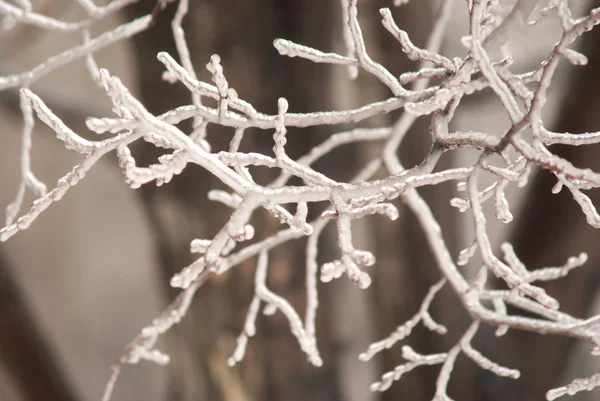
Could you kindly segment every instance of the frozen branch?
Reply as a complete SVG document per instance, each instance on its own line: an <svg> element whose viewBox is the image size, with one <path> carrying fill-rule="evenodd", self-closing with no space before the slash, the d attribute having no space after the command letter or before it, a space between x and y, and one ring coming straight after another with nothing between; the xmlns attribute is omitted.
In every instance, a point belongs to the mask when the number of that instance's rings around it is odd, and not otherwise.
<svg viewBox="0 0 600 401"><path fill-rule="evenodd" d="M554 0L544 13L557 13L563 36L542 63L533 70L513 75L510 55L497 57L512 34L525 27L537 0L516 0L506 18L498 21L493 1L471 0L463 3L443 0L425 49L414 45L409 33L397 26L388 8L380 10L383 26L399 43L399 49L421 65L414 71L403 72L399 78L369 56L359 21L357 0L340 0L346 55L331 53L279 38L272 43L280 55L348 67L351 79L360 71L381 81L392 93L391 97L352 109L289 113L286 97L279 98L275 115L261 112L230 86L222 59L216 54L206 58L212 81L204 82L196 74L182 24L190 6L189 0L180 0L171 26L178 55L161 52L156 56L166 69L163 78L172 83L181 82L190 93L191 104L176 107L156 117L116 77L96 64L94 53L149 28L154 17L147 15L91 38L89 27L94 23L136 0L115 0L100 8L91 0L77 0L88 16L80 22L66 22L36 13L28 0L19 0L14 5L0 0L3 27L8 29L20 23L56 31L80 33L83 43L42 61L31 70L0 77L0 90L19 89L23 123L20 180L15 199L7 209L6 226L0 229L2 242L28 227L44 211L81 180L100 158L114 150L126 183L135 189L143 185L164 185L191 164L204 168L225 186L209 192L207 197L232 209L228 220L212 238L194 239L189 246L196 259L172 277L169 284L182 290L170 306L129 344L113 370L103 400L108 401L122 367L143 360L166 364L170 358L155 348L158 338L185 317L194 295L208 278L222 274L256 256L255 289L237 345L228 361L231 366L243 359L248 340L256 334L257 313L281 311L311 364L321 366L315 324L319 301L316 281L328 282L345 275L361 289L368 289L372 278L364 269L375 264L375 254L355 248L352 235L353 220L379 214L394 220L400 216L394 200L400 198L417 218L432 252L442 278L430 288L417 313L384 339L370 345L358 358L364 361L406 339L419 322L440 335L448 331L429 312L434 297L445 285L455 292L472 321L460 340L444 354L420 355L407 345L401 347L406 361L371 386L372 391L383 391L419 365L441 365L434 400L451 400L446 391L457 356L462 352L480 367L503 377L517 378L520 372L497 364L472 347L471 341L482 323L496 326L498 336L515 329L582 339L600 351L599 316L582 319L563 312L555 299L533 283L560 279L587 262L586 253L568 259L563 265L532 270L520 261L510 244L502 244L503 260L496 256L491 244L485 202L494 199L495 218L508 224L513 218L505 192L509 185L524 186L534 165L552 172L558 180L553 192L568 189L592 227L600 227L600 215L586 191L600 187L600 173L578 167L551 152L550 144L582 146L600 143L600 133L555 133L545 127L541 116L558 63L563 59L575 66L586 64L588 58L568 47L600 22L600 7L575 20L566 1ZM91 141L71 130L30 88L54 70L84 58L91 76L112 102L114 117L88 117L86 126L106 139ZM268 253L277 246L306 236L306 308L303 319L287 300L267 289ZM473 218L475 240L455 260L445 243L442 229L417 189L454 180L463 195L449 203ZM32 134L36 118L51 128L65 147L80 154L82 159L48 191L31 169ZM453 132L449 128L462 99L489 88L509 117L511 125L499 138L486 130ZM380 150L352 181L342 182L314 169L311 164L329 157L337 147L362 142L378 142ZM397 152L418 116L429 116L432 148L418 166L406 170ZM450 59L440 50L452 8L461 4L469 14L469 36L464 38L466 56ZM346 131L331 134L301 157L293 158L286 151L288 128L342 125ZM318 267L319 238L327 224L336 223L339 257ZM472 165L443 169L437 164L443 153L467 148L480 155ZM272 152L240 151L240 144L248 128L273 138ZM141 168L129 148L139 139L168 152ZM256 210L263 208L284 227L267 237L248 223ZM208 134L212 124L230 128L234 134L227 150L213 153ZM548 400L595 387L599 382L596 375L547 392ZM389 127L363 128L351 124L403 109L399 118ZM268 185L258 185L251 166L274 168L280 176ZM471 264L478 254L483 263L472 283L458 267ZM509 289L486 288L488 271L505 281ZM18 216L27 190L36 197L28 213ZM306 221L316 202L327 204L319 219ZM180 122L194 120L190 132L180 129ZM489 175L494 181L484 187L481 178ZM215 108L202 103L207 98L217 102ZM430 79L441 81L431 86Z"/></svg>
<svg viewBox="0 0 600 401"><path fill-rule="evenodd" d="M561 397L565 395L573 395L579 392L584 391L590 391L599 386L600 384L600 374L596 374L586 378L573 380L570 384L553 389L547 392L546 397L547 400L551 401Z"/></svg>
<svg viewBox="0 0 600 401"><path fill-rule="evenodd" d="M359 355L359 359L363 361L368 361L376 354L382 350L391 348L396 342L401 341L405 338L410 335L414 327L421 321L430 330L442 335L447 333L447 329L434 321L428 311L428 309L434 297L445 284L447 280L443 279L431 287L428 293L424 299L418 313L402 325L397 328L393 333L384 340L371 344L366 352Z"/></svg>

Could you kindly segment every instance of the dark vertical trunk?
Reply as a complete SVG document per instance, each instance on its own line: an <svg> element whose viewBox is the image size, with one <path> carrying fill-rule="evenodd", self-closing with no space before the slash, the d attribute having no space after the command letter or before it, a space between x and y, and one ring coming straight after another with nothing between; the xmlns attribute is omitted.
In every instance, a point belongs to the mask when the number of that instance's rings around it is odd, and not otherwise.
<svg viewBox="0 0 600 401"><path fill-rule="evenodd" d="M170 336L170 351L173 357L168 400L264 400L335 400L339 398L335 374L331 362L326 301L317 320L318 335L326 365L320 369L310 366L290 330L288 322L281 316L259 317L258 335L250 340L245 361L231 370L225 364L235 345L235 338L241 330L253 293L254 260L212 280L200 290L188 315ZM282 37L323 49L331 47L331 23L333 15L333 2L266 0L237 1L215 0L191 3L184 27L196 70L201 79L210 82L210 76L204 67L212 54L219 54L230 86L259 110L275 114L278 97L286 96L293 112L328 110L327 68L303 60L282 58L270 44L275 38ZM193 238L211 238L231 212L223 206L207 200L207 191L223 186L205 171L190 166L171 183L158 189L150 184L142 188L142 195L155 228L166 282L170 276L190 262L189 243ZM167 51L176 57L169 24L176 8L175 4L168 8L149 32L139 35L134 41L143 101L150 110L156 113L190 102L189 94L182 86L162 83L160 79L164 67L156 59L156 52ZM272 289L288 299L301 311L304 307L304 251L300 246L287 246L271 253L269 284ZM308 151L327 130L317 127L297 135L294 129L289 130L287 149L291 157L296 157ZM248 130L241 147L269 153L273 145L271 132ZM214 150L225 149L234 131L209 124L209 138ZM261 213L256 213L257 237L281 228L279 223ZM156 149L144 147L135 150L141 163L152 163L157 157ZM274 177L273 172L257 171L256 180L264 184ZM131 9L136 16L151 10L143 2Z"/></svg>
<svg viewBox="0 0 600 401"><path fill-rule="evenodd" d="M247 263L214 280L201 289L189 314L170 336L172 359L169 400L232 399L234 393L239 399L316 400L335 400L341 398L332 351L344 346L335 339L328 322L333 306L328 304L328 288L321 290L317 335L326 365L319 369L310 367L301 353L286 321L278 316L260 319L259 334L251 340L246 359L239 367L229 370L224 364L234 346L234 337L241 329L253 289L253 263ZM276 98L286 95L292 111L332 110L331 75L347 73L344 69L314 64L304 60L281 57L269 44L278 36L327 51L333 47L333 35L340 35L339 1L256 0L239 2L221 1L192 2L185 27L196 71L203 80L210 81L210 76L203 69L211 54L218 53L231 87L261 111L276 113ZM399 324L416 312L428 288L440 277L417 222L405 211L401 222L373 226L375 253L378 258L373 287L364 294L372 299L373 315L359 319L372 319L380 337L388 335ZM222 186L204 171L190 166L170 184L159 189L151 185L143 187L142 194L155 229L166 281L170 276L191 261L188 245L192 238L209 238L224 223L229 211L206 200L207 190ZM134 40L143 101L152 112L159 113L177 105L189 103L189 94L179 85L160 83L162 65L154 60L157 52L165 50L175 55L169 24L174 10L174 4L159 19L157 25ZM290 245L272 254L270 285L302 310L304 303L304 252L302 247ZM399 44L380 24L379 7L389 6L389 1L376 0L359 3L361 19L369 22L373 36L367 45L377 60L398 74L413 66L402 52ZM418 369L387 392L383 399L395 399L408 395L412 400L431 399L436 376L434 369ZM396 11L398 23L410 32L414 42L424 45L431 22L428 2L414 2ZM364 165L367 147L361 145L332 155L338 162L322 163L320 170L348 180L358 170L349 159ZM401 150L408 167L418 163L429 150L428 120L422 118L415 126ZM318 127L300 131L290 129L287 148L292 157L301 155L337 128ZM446 187L425 195L453 239L455 226L448 214L451 189ZM356 83L353 105L390 96L371 77ZM269 152L273 145L270 133L250 130L243 144L249 149ZM425 353L438 351L436 334L417 332L411 342L417 351ZM233 133L210 124L209 138L215 149L225 148ZM382 371L387 371L403 361L398 347L384 354ZM141 163L152 163L157 156L156 149L144 147L133 150ZM448 291L435 306L438 312L455 315L445 297L451 296ZM273 232L279 225L268 218L259 225L259 233ZM151 11L147 3L131 8L134 15ZM258 181L265 184L272 175L258 174ZM396 115L383 117L383 123L391 124Z"/></svg>
<svg viewBox="0 0 600 401"><path fill-rule="evenodd" d="M429 288L442 277L418 222L409 210L400 202L401 219L389 222L384 219L370 220L376 225L374 231L375 255L379 258L374 273L373 314L380 338L387 336L417 312ZM409 60L394 37L381 26L378 9L391 6L388 0L378 0L364 3L370 4L370 10L359 2L359 14L365 19L370 18L374 37L369 40L377 48L378 60L395 75L418 68L417 64ZM382 400L410 399L414 400L432 400L439 368L418 368L405 375L381 396ZM452 334L442 337L423 328L419 325L411 336L383 353L383 372L393 370L395 366L408 362L402 358L402 345L407 344L420 353L426 354L446 351L452 344ZM449 248L455 252L459 238L457 215L448 203L454 191L452 185L439 185L434 188L423 188L419 190L439 221ZM434 22L435 10L430 9L427 1L419 1L392 9L396 23L410 34L412 42L424 48ZM430 117L421 117L415 123L401 145L400 158L406 169L418 165L430 151L431 139L429 132ZM447 325L451 332L461 332L466 321L458 300L450 290L439 292L431 308L432 315L441 322ZM440 161L440 169L450 168L451 160L446 158ZM386 117L391 125L400 114L394 113ZM463 383L469 378L460 376Z"/></svg>
<svg viewBox="0 0 600 401"><path fill-rule="evenodd" d="M64 375L60 364L46 342L45 337L35 323L35 318L24 299L23 295L2 254L0 252L0 372L8 373L8 379L14 386L23 401L45 400L52 401L74 401L78 399L68 381Z"/></svg>

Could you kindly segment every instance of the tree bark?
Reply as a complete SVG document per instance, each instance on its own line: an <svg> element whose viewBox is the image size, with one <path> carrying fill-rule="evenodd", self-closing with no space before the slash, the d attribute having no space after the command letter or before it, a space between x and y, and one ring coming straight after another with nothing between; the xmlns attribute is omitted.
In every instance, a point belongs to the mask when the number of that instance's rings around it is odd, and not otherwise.
<svg viewBox="0 0 600 401"><path fill-rule="evenodd" d="M331 289L323 286L317 323L317 337L326 365L318 369L309 366L282 316L260 317L257 336L251 339L245 361L231 370L224 365L234 346L234 337L241 329L252 294L254 267L251 261L208 283L200 290L188 315L170 336L169 351L173 355L168 400L228 399L255 400L338 400L344 395L334 363L345 344L334 332L330 322L339 305L331 305ZM246 1L214 0L193 3L184 26L196 71L202 80L210 81L210 75L201 69L213 53L219 54L230 86L259 110L274 114L278 97L285 96L294 112L338 109L341 102L331 83L334 75L346 75L345 69L279 56L269 43L280 36L328 52L341 32L341 16L338 1L251 0ZM403 212L402 222L371 225L378 260L373 287L361 295L369 297L372 307L371 316L355 316L377 327L377 339L386 336L416 312L428 289L440 277L418 224L409 213ZM223 186L203 170L188 166L181 175L159 190L151 184L142 187L142 195L155 230L166 281L192 260L188 246L192 238L210 238L225 221L230 211L206 200L207 190ZM176 56L169 25L175 5L159 16L156 26L134 39L143 103L155 114L189 102L189 93L180 85L170 85L159 81L164 66L154 60L157 52L165 50ZM269 285L302 311L305 302L304 249L302 243L285 245L271 254ZM379 8L390 5L386 0L360 1L360 18L370 26L365 35L370 54L396 74L414 66L401 51L401 46L380 24ZM336 151L329 163L321 164L318 169L340 180L348 180L359 170L352 165L363 166L373 149L361 145ZM431 399L436 377L435 371L420 368L389 390L382 399L396 399L408 395L412 400ZM413 41L423 46L430 28L431 17L427 2L422 1L394 10L398 23L412 34ZM287 149L291 157L301 156L327 135L348 127L316 127L308 130L289 129ZM430 148L428 122L424 119L418 121L401 150L408 167L418 163ZM363 73L358 83L347 82L357 90L346 92L354 106L389 96L377 81ZM448 218L451 187L436 188L436 195L423 191L449 234L455 229L453 218ZM436 352L440 348L438 335L417 330L411 342L419 352ZM242 144L249 149L269 152L273 145L270 133L249 131ZM208 130L213 149L224 149L232 136L232 131L209 125ZM403 362L399 344L393 351L384 353L383 364L378 366L382 373ZM153 163L159 153L151 147L133 149L140 164ZM456 316L447 297L453 298L449 292L441 294L433 309ZM281 226L268 217L257 222L258 236L273 232ZM150 12L149 4L140 4L131 8L132 16ZM273 172L257 171L256 181L267 184ZM322 246L320 256L330 261L336 254L328 254L330 247ZM378 119L379 124L391 124L398 114Z"/></svg>
<svg viewBox="0 0 600 401"><path fill-rule="evenodd" d="M377 261L373 275L373 289L370 293L373 317L379 339L386 337L417 312L429 288L442 277L419 223L409 210L399 201L400 218L394 222L384 219L369 219ZM371 56L391 71L395 75L418 68L418 64L410 60L402 51L399 42L381 26L378 9L391 6L387 0L359 1L359 14ZM428 188L420 188L419 192L428 204L441 226L450 251L457 252L459 228L457 214L449 204L455 190L451 183ZM442 337L418 325L408 339L381 353L381 373L392 371L397 365L407 362L402 357L401 345L408 344L418 352L425 354L447 351L455 339L452 334ZM412 2L392 10L395 22L409 33L411 40L418 46L425 47L431 30L436 10L430 9L428 1ZM382 400L392 400L405 399L429 401L434 395L438 369L419 368L409 373L380 396ZM420 163L430 150L431 142L429 131L430 117L420 117L415 123L403 141L399 151L400 159L407 169ZM466 316L452 291L444 290L437 294L431 308L432 316L448 326L450 333L461 333L467 323ZM379 84L366 79L360 90L361 94L371 91ZM383 116L387 124L392 124L401 116L401 112ZM440 161L439 169L451 168L452 159L446 158ZM457 367L458 378L463 382L470 378L461 375ZM377 99L385 98L380 89Z"/></svg>
<svg viewBox="0 0 600 401"><path fill-rule="evenodd" d="M0 378L0 392L5 397L11 397L9 389L14 388L19 401L45 400L52 401L74 401L78 398L63 372L60 363L53 354L40 330L35 323L35 318L25 301L23 295L2 254L0 252L0 316L0 371L5 377Z"/></svg>
<svg viewBox="0 0 600 401"><path fill-rule="evenodd" d="M340 398L332 364L317 369L308 364L284 317L278 315L258 318L258 335L250 340L245 360L233 369L228 368L225 363L235 347L235 338L242 329L253 292L254 261L250 261L221 277L211 279L200 291L189 314L170 336L169 352L173 355L168 400L264 400L335 400ZM293 112L326 110L329 96L325 68L306 61L281 57L270 44L275 38L283 37L326 50L331 44L330 22L332 18L332 2L265 0L244 1L215 0L192 3L184 27L196 70L201 79L210 82L210 74L203 69L212 54L219 54L229 85L260 111L276 114L277 98L285 95ZM155 228L166 282L175 273L192 261L188 243L194 238L210 238L225 222L231 211L206 199L207 191L223 186L205 171L189 166L173 182L159 189L152 185L143 187L142 195ZM143 102L153 113L162 112L177 105L189 103L189 93L180 85L169 85L159 81L164 67L154 59L158 51L167 51L176 57L170 25L176 4L168 8L150 31L137 37L134 41L139 68ZM270 254L269 288L289 299L301 311L304 307L304 256L302 247L286 245ZM318 127L302 133L289 129L287 150L292 158L306 153L327 130ZM273 146L271 133L248 130L241 147L268 152ZM327 325L327 307L324 301L317 323L318 336L325 361L331 360L331 349ZM209 125L209 138L214 150L226 148L234 131ZM258 237L281 229L279 223L257 212L254 221ZM137 150L140 159L150 164L156 160L157 152L149 146ZM273 171L257 171L256 180L264 184L274 177ZM137 16L149 11L143 1L131 10Z"/></svg>

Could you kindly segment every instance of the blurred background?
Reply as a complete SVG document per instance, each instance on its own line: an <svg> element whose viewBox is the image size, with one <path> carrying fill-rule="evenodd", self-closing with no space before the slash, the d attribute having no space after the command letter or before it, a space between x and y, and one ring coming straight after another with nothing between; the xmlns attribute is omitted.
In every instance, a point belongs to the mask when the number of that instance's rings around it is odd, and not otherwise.
<svg viewBox="0 0 600 401"><path fill-rule="evenodd" d="M206 191L223 185L193 165L162 188L151 184L133 191L125 185L115 155L107 155L66 196L41 215L31 227L0 246L0 401L99 400L110 374L110 366L117 361L127 343L165 307L177 292L167 286L169 277L193 260L188 245L193 238L211 238L227 219L229 210L206 199ZM226 365L244 321L253 292L254 259L201 287L185 320L160 341L159 347L172 356L166 368L144 363L123 369L112 400L326 401L431 400L439 367L421 367L405 375L385 393L369 393L369 385L402 362L400 343L366 364L356 358L372 342L385 337L417 311L429 287L439 279L439 273L414 217L399 204L402 218L392 223L381 217L369 217L353 224L355 246L375 252L377 263L372 269L373 285L363 292L344 279L319 285L320 299L316 333L325 366L317 369L309 365L283 316L259 316L257 335L250 340L245 360L232 369ZM192 0L184 25L196 73L208 83L211 77L205 66L212 54L219 54L230 86L260 111L275 114L278 97L286 96L292 112L346 109L389 97L388 89L362 72L357 81L349 81L346 69L278 56L271 41L281 37L326 51L345 53L339 0ZM568 257L586 251L590 257L586 267L546 287L567 312L581 317L600 312L597 300L600 256L598 232L588 226L577 204L564 191L552 196L553 176L536 171L526 188L507 192L515 221L507 226L495 223L489 232L496 245L511 240L518 254L530 269L562 264ZM522 372L519 381L498 378L459 356L448 394L457 400L540 400L548 389L597 372L600 366L589 354L587 345L560 338L512 331L498 339L487 326L478 333L473 345L491 359ZM121 78L154 114L191 102L182 85L161 82L163 66L155 57L160 50L176 56L170 25L176 6L171 4L148 31L96 53L98 64ZM598 131L600 124L596 106L600 103L600 29L575 43L589 57L589 65L573 69L561 64L545 114L545 126L558 132ZM84 125L86 116L109 116L111 104L91 79L82 60L56 71L30 87L68 126L87 138L95 138ZM26 24L0 32L0 76L28 70L55 54L81 43L80 34L52 33ZM0 91L0 205L9 205L18 189L22 122L17 90ZM392 6L392 0L359 0L359 15L369 54L396 75L417 67L402 52L399 45L380 24L379 8ZM268 286L303 312L305 303L304 240L282 246L271 254ZM443 352L453 345L470 322L455 295L447 288L438 295L431 309L434 317L450 329L442 338L420 327L405 342L422 354ZM77 163L78 153L67 151L49 128L37 120L33 139L32 170L50 188ZM552 18L516 34L505 50L515 57L514 72L530 71L544 59L561 34L557 20ZM472 222L448 204L456 194L453 184L421 190L442 225L453 256L472 241ZM455 130L478 130L502 134L510 124L491 90L464 99L453 122ZM339 148L315 166L337 180L349 180L381 151L381 143ZM408 31L414 43L423 47L439 6L438 1L414 1L392 11L398 26ZM349 125L289 129L287 151L295 159L332 134L347 129ZM399 150L406 168L419 163L430 147L427 117L419 119ZM66 21L81 21L86 12L72 0L35 0L34 11ZM468 32L464 1L457 1L444 47L446 56L464 56L460 38ZM94 36L154 10L155 0L142 0L94 26ZM600 170L597 147L573 148L555 146L552 150L579 166ZM248 130L241 149L268 152L273 147L271 132ZM227 146L234 132L210 124L207 136L216 152ZM322 237L319 258L322 263L337 257L335 232L329 231ZM478 154L461 150L443 158L440 168L472 164ZM160 152L141 142L131 148L139 165L152 164ZM258 239L279 229L279 222L257 212ZM360 122L360 126L389 126L400 114L394 113ZM577 1L570 5L581 16L599 1ZM267 184L276 172L256 169L256 182ZM577 394L576 400L600 400L599 391ZM500 2L507 13L513 1ZM593 191L589 195L596 205L600 199ZM35 198L27 194L24 210Z"/></svg>

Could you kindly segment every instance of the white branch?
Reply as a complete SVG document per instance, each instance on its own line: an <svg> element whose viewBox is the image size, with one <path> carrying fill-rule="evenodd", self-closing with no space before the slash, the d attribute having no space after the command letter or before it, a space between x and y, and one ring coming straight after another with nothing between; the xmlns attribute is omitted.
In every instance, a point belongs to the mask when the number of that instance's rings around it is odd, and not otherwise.
<svg viewBox="0 0 600 401"><path fill-rule="evenodd" d="M395 221L400 214L393 200L400 197L421 226L442 278L430 288L417 313L384 339L370 345L358 358L365 361L409 336L420 321L430 330L443 335L448 329L434 320L429 311L433 298L447 282L473 320L459 341L446 353L422 356L406 345L402 348L406 361L371 386L372 391L384 391L405 373L421 365L441 365L434 401L448 401L447 387L456 358L462 352L482 368L501 376L517 378L520 372L498 365L473 348L471 342L481 323L495 325L499 336L511 329L553 334L585 340L600 351L600 317L578 318L559 310L558 302L532 283L560 279L587 262L586 253L568 259L563 265L531 270L520 261L510 244L502 244L503 262L493 252L484 203L493 198L496 217L507 224L513 219L505 192L508 185L524 186L534 165L550 171L558 178L553 193L568 188L592 227L600 227L600 214L586 191L600 187L600 173L578 167L551 152L551 144L578 146L600 143L600 133L555 133L545 127L541 116L558 63L562 58L574 65L585 65L587 57L569 48L573 42L600 22L600 7L575 20L565 0L553 0L544 13L557 13L562 36L545 60L534 70L515 75L509 70L513 57L497 57L503 46L515 32L524 27L538 0L517 0L506 17L497 23L494 0L466 1L470 32L463 42L468 52L463 59L445 57L440 49L455 1L443 0L425 49L414 45L408 33L397 26L389 9L382 9L383 25L399 42L399 50L420 63L419 69L396 76L369 56L358 17L357 0L340 0L346 55L322 51L281 38L272 43L281 55L348 67L352 79L360 69L386 85L393 96L353 109L289 114L287 99L280 97L276 115L262 113L230 87L221 58L212 54L207 65L213 82L201 81L195 71L182 23L190 7L189 0L180 0L171 26L180 62L163 51L156 56L166 69L163 78L172 83L181 82L190 92L191 103L155 116L116 77L99 68L94 58L96 52L148 28L153 16L145 16L91 38L89 26L136 0L114 0L102 8L90 0L76 0L88 16L79 22L66 22L34 12L30 0L17 0L13 4L0 0L3 29L10 29L19 23L62 32L78 32L83 43L41 62L31 70L0 78L0 91L18 88L23 119L20 179L14 202L7 207L6 226L0 229L2 242L28 227L45 210L79 182L101 157L115 150L126 183L135 188L154 182L163 186L192 163L216 177L227 188L209 191L208 198L232 208L230 217L212 238L192 240L189 249L197 258L171 278L170 285L183 289L173 303L131 342L114 368L102 400L108 401L122 367L144 359L164 364L169 358L155 348L157 339L185 316L195 293L209 277L224 274L245 260L258 256L254 293L242 331L229 362L230 366L242 361L248 341L256 332L255 320L263 303L265 313L282 312L310 362L320 367L315 325L319 300L317 277L326 282L344 275L364 290L371 284L371 276L362 269L375 264L375 254L353 247L352 220L380 213ZM87 119L87 128L108 138L90 141L69 128L29 88L50 73L84 57L91 77L109 95L115 116ZM306 236L306 306L304 323L289 302L267 288L268 252L281 244ZM417 189L455 180L464 197L452 199L450 204L472 216L476 239L454 259L445 242L441 227ZM36 117L55 132L66 148L80 153L82 159L48 192L31 169L32 135ZM489 87L512 122L508 130L499 138L485 130L450 132L449 127L463 99ZM351 127L327 137L303 156L294 160L287 152L288 128L356 124L374 116L401 110L400 118L388 127L372 128ZM341 182L311 167L318 160L327 161L334 150L343 145L361 142L380 142L379 151L351 182ZM430 116L431 150L418 166L406 170L397 151L419 116ZM319 238L329 222L336 221L339 257L318 268ZM263 234L248 223L255 211L262 207L284 226L274 235L260 237L252 244L246 242ZM468 147L480 155L475 164L441 170L438 163L443 153ZM251 128L252 136L271 130L274 152L240 151L240 144ZM139 139L168 152L141 168L129 147ZM212 124L231 128L234 133L227 150L213 153L208 134ZM548 400L596 387L600 381L596 375L547 392ZM253 165L277 169L279 177L268 185L256 184ZM472 283L458 267L470 264L477 253L484 261ZM509 289L486 288L488 270L505 281ZM36 197L29 211L18 217L27 189ZM327 204L319 219L306 221L316 202ZM190 133L179 128L180 122L194 119ZM491 176L495 181L481 190L483 174ZM215 99L217 107L205 106L203 98ZM164 8L168 2L161 0L157 7ZM518 311L510 315L508 305ZM430 79L441 81L431 86Z"/></svg>

